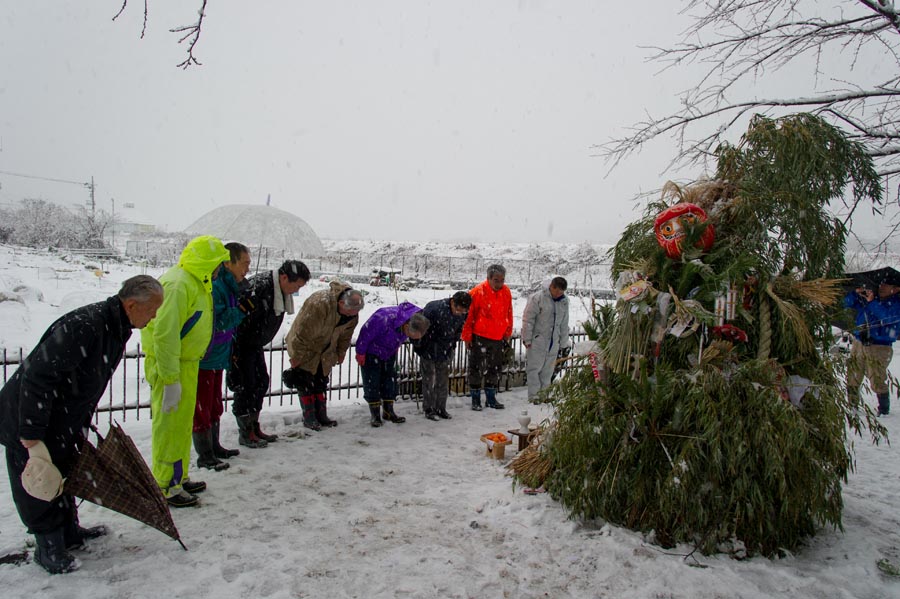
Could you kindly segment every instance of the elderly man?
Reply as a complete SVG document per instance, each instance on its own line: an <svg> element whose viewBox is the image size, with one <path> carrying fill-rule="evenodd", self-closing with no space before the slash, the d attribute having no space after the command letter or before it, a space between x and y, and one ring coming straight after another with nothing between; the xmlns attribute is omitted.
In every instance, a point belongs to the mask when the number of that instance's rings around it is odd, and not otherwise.
<svg viewBox="0 0 900 599"><path fill-rule="evenodd" d="M163 300L163 288L157 280L147 275L138 275L125 281L117 294L102 302L82 307L66 314L52 324L23 363L0 391L0 443L6 446L6 457L12 495L21 520L36 539L35 562L52 574L69 572L79 568L79 563L67 550L82 546L85 540L106 534L106 527L81 528L72 496L61 494L63 479L74 465L96 406L121 358L133 328L143 328L154 317Z"/></svg>
<svg viewBox="0 0 900 599"><path fill-rule="evenodd" d="M407 339L420 340L430 326L428 319L422 315L420 308L408 302L404 302L396 306L391 306L378 309L365 323L361 328L356 342L356 360L361 368L365 400L368 404L371 416L370 424L374 427L382 426L382 410L383 419L397 424L403 423L406 419L396 414L393 407L397 392L397 383L396 360L399 348Z"/></svg>
<svg viewBox="0 0 900 599"><path fill-rule="evenodd" d="M472 300L470 295L464 291L458 291L452 297L429 302L423 309L423 315L429 320L430 325L427 331L418 342L413 342L414 351L419 355L423 384L422 393L425 416L428 420L450 419L451 415L445 410L449 388L449 365L461 333Z"/></svg>
<svg viewBox="0 0 900 599"><path fill-rule="evenodd" d="M481 411L480 389L484 388L487 408L504 409L504 405L495 399L505 350L512 335L513 317L511 292L505 284L506 269L497 263L488 267L486 280L469 291L472 301L461 336L468 350L468 382L471 392L472 410Z"/></svg>
<svg viewBox="0 0 900 599"><path fill-rule="evenodd" d="M877 415L882 416L890 412L890 400L887 370L893 356L892 345L900 335L900 287L886 284L879 284L877 293L869 288L861 287L851 291L845 296L844 305L856 310L856 327L853 332L854 336L847 373L847 392L851 398L857 396L864 377L868 379L872 389L878 400Z"/></svg>
<svg viewBox="0 0 900 599"><path fill-rule="evenodd" d="M323 427L335 427L338 423L327 416L325 395L331 370L334 366L343 362L351 343L353 332L359 321L358 314L365 305L361 292L340 281L331 281L329 288L315 292L308 297L290 328L286 340L291 369L283 372L283 383L287 386L298 390L303 413L303 425L311 430L318 431Z"/></svg>
<svg viewBox="0 0 900 599"><path fill-rule="evenodd" d="M554 277L550 283L530 296L523 313L522 330L522 341L526 348L526 372L529 401L534 399L542 388L546 388L550 384L558 356L569 349L568 321L569 313L569 301L565 294L568 282L562 277Z"/></svg>
<svg viewBox="0 0 900 599"><path fill-rule="evenodd" d="M285 315L294 313L293 295L310 280L310 270L301 260L286 260L277 270L265 271L251 278L248 287L242 294L240 302L247 312L247 317L238 327L233 345L232 363L227 376L227 383L234 393L232 411L238 424L240 444L250 448L261 448L277 440L277 435L263 433L258 419L263 406L263 399L269 387L270 378L265 361L264 347L269 344L280 329Z"/></svg>
<svg viewBox="0 0 900 599"><path fill-rule="evenodd" d="M191 240L182 252L177 264L159 278L165 290L165 298L157 315L142 332L142 345L146 354L145 375L151 387L151 414L152 473L171 507L195 506L199 501L195 494L207 489L205 482L189 480L190 455L200 359L206 354L213 330L212 280L229 254L220 240L211 236L200 236Z"/></svg>

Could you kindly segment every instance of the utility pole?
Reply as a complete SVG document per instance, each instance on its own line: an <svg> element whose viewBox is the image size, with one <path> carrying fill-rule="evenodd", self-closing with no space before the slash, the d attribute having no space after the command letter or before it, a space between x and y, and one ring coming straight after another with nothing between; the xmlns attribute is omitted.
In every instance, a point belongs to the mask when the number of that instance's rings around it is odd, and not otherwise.
<svg viewBox="0 0 900 599"><path fill-rule="evenodd" d="M115 227L116 223L115 218L115 202L114 198L110 198L112 210L111 208L111 219L110 223L111 239L111 246L115 249Z"/></svg>
<svg viewBox="0 0 900 599"><path fill-rule="evenodd" d="M91 214L92 218L95 217L95 209L96 205L95 200L95 185L93 176L92 175L90 184L86 183L84 185L89 188L90 192L90 202Z"/></svg>

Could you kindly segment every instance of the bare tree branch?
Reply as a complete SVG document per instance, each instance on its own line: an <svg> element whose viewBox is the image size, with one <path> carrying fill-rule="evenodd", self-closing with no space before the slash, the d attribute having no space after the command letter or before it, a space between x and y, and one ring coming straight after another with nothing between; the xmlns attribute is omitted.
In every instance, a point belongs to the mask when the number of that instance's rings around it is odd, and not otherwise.
<svg viewBox="0 0 900 599"><path fill-rule="evenodd" d="M196 45L198 43L205 14L205 9L207 4L207 0L202 0L202 4L198 12L198 19L195 23L170 29L170 32L177 33L184 33L184 36L179 39L178 44L190 39L187 50L188 58L176 66L185 69L192 65L203 65L196 58L193 53ZM144 9L142 30L140 36L142 40L145 36L148 23L148 8L149 0L144 0ZM123 0L120 9L112 18L114 22L126 9L128 0Z"/></svg>
<svg viewBox="0 0 900 599"><path fill-rule="evenodd" d="M176 66L186 69L193 64L198 65L202 64L194 57L193 52L194 48L200 38L202 24L205 17L205 11L207 0L202 0L202 5L198 12L198 19L194 24L175 28L170 30L172 33L184 33L185 35L179 39L178 44L190 39L187 52L188 58Z"/></svg>

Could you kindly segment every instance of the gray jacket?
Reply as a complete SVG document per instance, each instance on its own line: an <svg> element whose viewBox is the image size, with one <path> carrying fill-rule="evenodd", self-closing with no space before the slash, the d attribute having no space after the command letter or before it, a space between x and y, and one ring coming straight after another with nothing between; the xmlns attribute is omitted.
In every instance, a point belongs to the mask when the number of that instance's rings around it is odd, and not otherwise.
<svg viewBox="0 0 900 599"><path fill-rule="evenodd" d="M565 295L561 296L558 300L554 300L549 292L549 284L530 296L523 314L522 335L523 344L532 345L534 349L550 352L569 347L568 323L569 315L569 298Z"/></svg>

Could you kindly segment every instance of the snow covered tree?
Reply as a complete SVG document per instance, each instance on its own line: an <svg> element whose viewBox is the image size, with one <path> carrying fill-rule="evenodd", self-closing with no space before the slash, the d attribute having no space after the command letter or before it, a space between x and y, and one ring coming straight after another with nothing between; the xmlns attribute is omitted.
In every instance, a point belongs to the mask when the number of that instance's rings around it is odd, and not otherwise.
<svg viewBox="0 0 900 599"><path fill-rule="evenodd" d="M734 127L743 128L752 114L781 115L794 110L813 113L844 130L850 140L858 142L874 160L879 176L900 173L900 68L900 10L893 0L837 0L831 3L814 0L688 0L685 12L695 15L694 24L683 35L680 45L657 49L651 60L677 67L702 65L700 79L680 96L680 108L666 116L651 117L634 125L629 134L603 145L606 156L616 164L659 136L671 136L679 143L675 163L697 164L716 156L715 148L732 134ZM770 95L755 96L777 72L801 74L805 71L810 75L810 89L795 89ZM850 205L846 218L850 225L856 205ZM875 210L883 198L873 197ZM779 89L785 89L785 81L778 82Z"/></svg>
<svg viewBox="0 0 900 599"><path fill-rule="evenodd" d="M662 199L648 203L643 217L628 226L611 254L619 301L600 310L591 326L604 368L601 377L585 366L564 377L549 393L558 419L541 446L540 469L545 487L577 517L599 518L653 534L659 543L690 542L706 553L730 549L769 555L796 546L823 525L841 526L841 486L854 465L847 431L859 434L868 427L876 442L885 434L869 408L844 391L841 362L828 351L832 341L830 321L840 303L846 229L828 210L829 202L846 194L860 201L882 194L878 176L866 148L817 116L799 115L775 119L756 116L739 144L719 147L716 178L684 187L666 185ZM533 468L518 468L519 480L534 485Z"/></svg>

